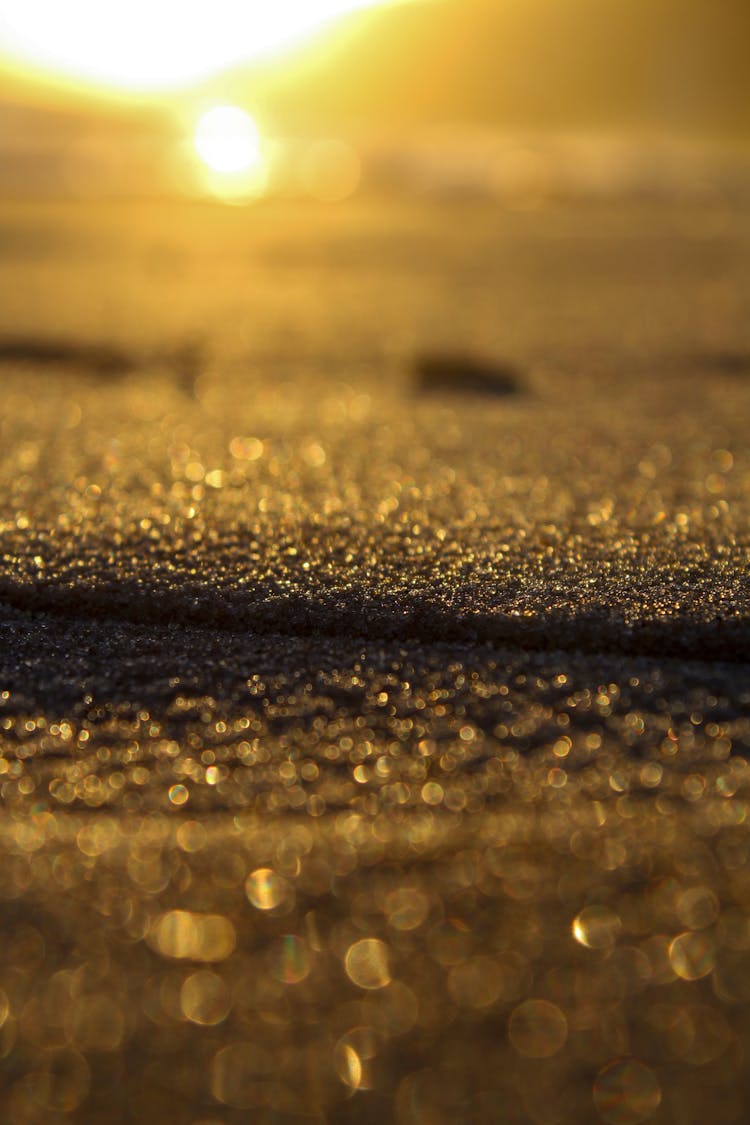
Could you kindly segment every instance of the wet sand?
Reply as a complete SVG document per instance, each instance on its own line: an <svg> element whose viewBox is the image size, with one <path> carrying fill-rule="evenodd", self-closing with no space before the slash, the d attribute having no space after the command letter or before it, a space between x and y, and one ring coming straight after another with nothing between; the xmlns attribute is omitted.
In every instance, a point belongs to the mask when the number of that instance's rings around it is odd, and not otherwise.
<svg viewBox="0 0 750 1125"><path fill-rule="evenodd" d="M525 215L483 205L358 202L341 208L7 205L0 215L1 540L0 575L0 932L0 1106L8 1122L446 1122L741 1122L747 1117L748 971L750 967L748 622L750 337L747 210L688 201L678 204L563 204Z"/></svg>

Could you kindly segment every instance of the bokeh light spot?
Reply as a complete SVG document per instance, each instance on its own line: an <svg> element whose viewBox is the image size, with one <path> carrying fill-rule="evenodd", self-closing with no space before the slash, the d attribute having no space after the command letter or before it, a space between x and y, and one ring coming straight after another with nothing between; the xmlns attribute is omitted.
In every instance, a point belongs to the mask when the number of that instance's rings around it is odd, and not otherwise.
<svg viewBox="0 0 750 1125"><path fill-rule="evenodd" d="M594 1103L599 1114L608 1125L637 1125L652 1115L661 1103L661 1092L659 1084L652 1070L638 1059L614 1060L600 1071L594 1083L593 1094Z"/></svg>
<svg viewBox="0 0 750 1125"><path fill-rule="evenodd" d="M353 943L347 951L345 958L345 967L347 975L354 984L363 989L372 990L383 988L390 982L391 978L389 967L388 948L380 939L366 938Z"/></svg>
<svg viewBox="0 0 750 1125"><path fill-rule="evenodd" d="M253 906L260 910L282 912L293 903L294 892L286 879L278 875L271 868L257 868L246 879L245 888L248 899Z"/></svg>
<svg viewBox="0 0 750 1125"><path fill-rule="evenodd" d="M226 985L218 975L208 970L199 970L184 981L180 994L180 1004L182 1012L189 1021L202 1026L215 1026L225 1019L231 1008L231 999Z"/></svg>
<svg viewBox="0 0 750 1125"><path fill-rule="evenodd" d="M220 915L200 914L182 910L173 910L161 916L149 935L149 942L161 955L173 958L210 962L225 960L234 950L236 943L236 930L229 919Z"/></svg>
<svg viewBox="0 0 750 1125"><path fill-rule="evenodd" d="M308 976L311 966L311 959L308 945L305 940L293 934L285 934L278 940L273 949L272 956L272 971L274 976L283 983L291 985L300 983Z"/></svg>
<svg viewBox="0 0 750 1125"><path fill-rule="evenodd" d="M676 975L687 981L697 980L711 973L715 963L715 955L714 944L709 935L703 932L688 931L675 938L669 946L669 957L671 966Z"/></svg>
<svg viewBox="0 0 750 1125"><path fill-rule="evenodd" d="M573 921L572 930L575 940L590 949L601 950L607 950L612 948L622 927L619 915L608 907L600 905L591 905L581 910Z"/></svg>
<svg viewBox="0 0 750 1125"><path fill-rule="evenodd" d="M564 1045L567 1039L567 1021L565 1015L555 1004L539 999L530 999L516 1007L510 1017L508 1033L511 1043L519 1053L529 1058L547 1058L557 1053Z"/></svg>

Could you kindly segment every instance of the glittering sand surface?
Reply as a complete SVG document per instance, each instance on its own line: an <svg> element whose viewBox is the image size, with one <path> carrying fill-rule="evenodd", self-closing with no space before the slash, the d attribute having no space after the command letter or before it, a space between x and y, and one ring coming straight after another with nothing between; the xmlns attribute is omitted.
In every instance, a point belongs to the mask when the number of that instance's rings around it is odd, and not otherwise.
<svg viewBox="0 0 750 1125"><path fill-rule="evenodd" d="M338 209L16 205L0 211L1 546L0 573L0 1117L7 1123L384 1123L427 1125L746 1122L750 1113L750 769L749 592L750 218L746 209L688 200L678 205L568 205L516 216L482 205L348 205Z"/></svg>

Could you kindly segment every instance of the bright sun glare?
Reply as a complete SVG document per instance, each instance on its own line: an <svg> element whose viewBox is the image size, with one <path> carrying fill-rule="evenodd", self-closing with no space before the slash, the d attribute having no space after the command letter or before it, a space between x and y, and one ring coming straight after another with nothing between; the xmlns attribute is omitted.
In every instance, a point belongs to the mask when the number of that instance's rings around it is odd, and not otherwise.
<svg viewBox="0 0 750 1125"><path fill-rule="evenodd" d="M205 111L198 120L194 136L194 146L201 160L212 170L222 173L234 173L253 168L261 159L260 133L254 120L247 112L236 106L222 105Z"/></svg>
<svg viewBox="0 0 750 1125"><path fill-rule="evenodd" d="M268 0L71 0L0 0L0 56L35 67L113 88L140 91L175 88L189 84L243 61L267 54L299 40L322 23L350 11L396 2L400 0Z"/></svg>

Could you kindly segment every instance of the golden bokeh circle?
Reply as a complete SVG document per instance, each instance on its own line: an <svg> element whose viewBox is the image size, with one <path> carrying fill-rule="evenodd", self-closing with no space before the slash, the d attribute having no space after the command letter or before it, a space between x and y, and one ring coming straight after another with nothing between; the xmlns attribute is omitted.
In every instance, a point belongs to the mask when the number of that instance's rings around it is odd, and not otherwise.
<svg viewBox="0 0 750 1125"><path fill-rule="evenodd" d="M655 1112L661 1101L661 1090L657 1079L650 1067L634 1057L612 1061L600 1070L594 1082L593 1099L598 1113L608 1125L639 1125Z"/></svg>
<svg viewBox="0 0 750 1125"><path fill-rule="evenodd" d="M510 1041L519 1054L529 1058L539 1059L551 1057L562 1049L567 1039L568 1030L566 1016L556 1004L540 999L529 999L516 1007L510 1017L508 1031Z"/></svg>
<svg viewBox="0 0 750 1125"><path fill-rule="evenodd" d="M348 949L345 956L345 969L348 977L357 987L367 990L376 990L387 986L391 979L388 947L381 940L374 938L366 938L353 943Z"/></svg>

